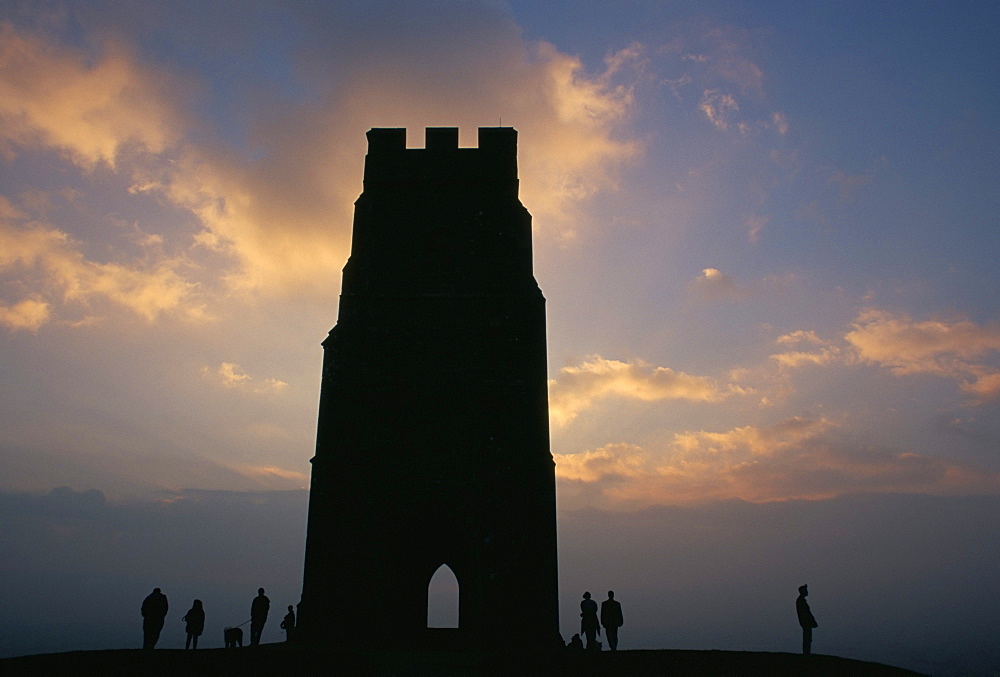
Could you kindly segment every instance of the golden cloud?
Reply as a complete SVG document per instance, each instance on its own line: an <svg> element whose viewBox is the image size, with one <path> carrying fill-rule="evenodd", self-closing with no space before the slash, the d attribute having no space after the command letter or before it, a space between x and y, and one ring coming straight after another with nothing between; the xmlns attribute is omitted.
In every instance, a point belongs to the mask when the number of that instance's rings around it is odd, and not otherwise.
<svg viewBox="0 0 1000 677"><path fill-rule="evenodd" d="M590 506L614 509L635 509L649 506L735 499L757 502L796 499L820 499L857 491L953 494L1000 492L1000 475L903 451L873 448L846 441L837 424L826 418L810 419L794 417L768 427L744 426L724 432L692 431L678 433L660 448L646 448L625 444L615 444L576 454L555 454L557 477L560 481L560 501L564 507Z"/></svg>
<svg viewBox="0 0 1000 677"><path fill-rule="evenodd" d="M1000 327L978 325L970 321L947 322L938 320L916 321L904 314L897 314L869 308L858 315L853 324L854 329L844 337L856 352L860 360L885 367L897 375L929 373L961 380L963 390L983 398L992 398L1000 393L997 385L1000 371L985 360L1000 351Z"/></svg>
<svg viewBox="0 0 1000 677"><path fill-rule="evenodd" d="M296 486L303 487L308 486L309 480L309 475L297 471L285 469L277 466L269 465L265 466L253 465L243 465L232 468L242 475L254 480L270 488L273 486L272 480L284 480L293 482Z"/></svg>
<svg viewBox="0 0 1000 677"><path fill-rule="evenodd" d="M217 368L213 369L206 366L201 369L203 375L212 377L219 383L225 387L253 394L275 393L284 391L288 387L288 383L274 378L258 379L246 374L240 365L232 362L221 362Z"/></svg>
<svg viewBox="0 0 1000 677"><path fill-rule="evenodd" d="M311 287L329 293L348 254L353 203L360 191L366 129L381 126L408 127L411 140L422 137L424 127L446 123L467 130L492 123L498 113L518 127L521 137L519 158L521 195L539 231L562 240L575 238L580 226L578 206L594 192L615 188L615 167L638 152L637 142L617 139L617 133L627 119L633 98L629 87L616 83L628 63L638 59L636 45L610 56L602 73L587 75L580 61L544 43L529 46L515 33L500 31L503 59L486 59L481 55L464 55L442 67L464 69L452 87L441 87L448 74L402 62L390 70L383 61L361 64L347 86L331 93L322 105L303 105L260 129L253 141L263 150L263 158L254 163L188 146L173 172L137 181L136 190L156 191L197 215L204 229L196 239L199 245L232 255L237 262L227 279L232 288L267 293L286 293ZM462 83L474 81L476 97Z"/></svg>
<svg viewBox="0 0 1000 677"><path fill-rule="evenodd" d="M160 72L141 66L122 44L107 42L102 53L97 59L78 50L49 42L37 36L20 33L9 23L2 23L0 30L0 140L21 145L45 144L65 151L73 161L88 169L103 161L114 167L118 151L126 144L137 144L151 152L158 153L177 141L180 116L167 92L173 87Z"/></svg>
<svg viewBox="0 0 1000 677"><path fill-rule="evenodd" d="M520 128L522 196L541 232L565 240L576 236L583 221L577 208L590 194L616 188L616 167L638 152L638 144L623 133L633 103L629 69L640 67L642 47L635 44L609 56L599 73L587 73L579 59L562 53L548 43L526 43L516 25L504 19L489 23L480 39L454 48L448 40L437 41L437 50L407 51L404 35L398 50L373 59L353 58L343 63L343 78L333 87L324 68L316 69L307 100L259 105L250 115L246 144L254 149L252 156L217 139L187 137L193 116L183 109L191 91L187 84L144 63L126 45L107 41L97 55L42 36L20 32L8 23L0 27L0 141L33 149L57 149L86 171L102 162L133 180L128 195L154 195L194 216L202 230L185 244L189 258L213 257L213 270L224 283L223 292L335 294L339 272L348 255L352 206L360 190L366 128L380 126L424 127L448 124L468 129L491 124L500 117ZM174 261L102 264L77 260L71 274L64 255L58 285L80 280L78 298L98 292L152 320L181 303L190 284ZM164 240L164 233L149 232L148 238ZM78 290L68 285L67 299Z"/></svg>
<svg viewBox="0 0 1000 677"><path fill-rule="evenodd" d="M958 381L960 389L973 397L972 405L1000 397L1000 369L996 365L996 357L1000 350L1000 327L979 325L970 321L914 320L907 315L870 308L861 312L852 323L853 329L845 334L843 342L826 342L811 331L796 331L779 337L775 343L790 348L769 358L784 368L796 368L808 365L852 364L863 363L883 367L896 376L930 374Z"/></svg>
<svg viewBox="0 0 1000 677"><path fill-rule="evenodd" d="M769 357L783 367L796 368L806 365L824 365L842 361L843 355L840 347L833 345L828 345L813 331L798 330L778 337L775 342L780 345L797 347L802 345L815 346L812 351L792 350L772 355Z"/></svg>
<svg viewBox="0 0 1000 677"><path fill-rule="evenodd" d="M51 313L49 303L36 297L24 299L12 306L7 306L0 304L0 324L12 330L26 330L35 332L49 320Z"/></svg>
<svg viewBox="0 0 1000 677"><path fill-rule="evenodd" d="M0 220L0 274L19 275L19 285L39 289L9 308L4 324L13 328L29 328L35 330L53 317L52 309L55 304L78 304L90 315L90 304L100 300L110 301L151 322L163 314L169 313L191 320L205 319L204 306L194 300L194 284L186 281L178 270L184 263L179 260L161 259L129 266L113 262L101 263L88 260L79 250L79 245L63 231L37 223L20 227Z"/></svg>
<svg viewBox="0 0 1000 677"><path fill-rule="evenodd" d="M908 315L870 309L861 313L853 323L854 329L844 337L854 346L863 360L881 364L900 374L924 372L949 373L963 362L991 352L1000 351L1000 327L983 327L969 321L952 322L932 321L915 322Z"/></svg>
<svg viewBox="0 0 1000 677"><path fill-rule="evenodd" d="M557 378L549 381L550 419L555 426L566 425L598 400L615 397L649 402L670 399L678 399L706 402L717 402L735 394L746 394L746 390L733 384L721 385L706 377L694 376L664 367L655 367L640 361L630 363L606 359L598 355L592 355L579 365L562 367Z"/></svg>

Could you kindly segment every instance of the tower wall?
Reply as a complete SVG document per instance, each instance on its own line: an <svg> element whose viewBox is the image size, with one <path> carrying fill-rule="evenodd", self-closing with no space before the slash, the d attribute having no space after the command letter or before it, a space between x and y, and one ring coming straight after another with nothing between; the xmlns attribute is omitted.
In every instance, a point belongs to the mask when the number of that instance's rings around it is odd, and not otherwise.
<svg viewBox="0 0 1000 677"><path fill-rule="evenodd" d="M313 464L300 627L306 638L394 644L426 629L428 582L441 563L450 566L460 587L459 634L471 643L551 644L558 640L554 467L549 447L544 300L532 274L531 217L518 200L515 129L480 128L478 148L459 148L457 128L428 128L424 149L406 149L404 129L370 129L363 192L356 202L351 256L344 269L338 322L325 341L316 453Z"/></svg>

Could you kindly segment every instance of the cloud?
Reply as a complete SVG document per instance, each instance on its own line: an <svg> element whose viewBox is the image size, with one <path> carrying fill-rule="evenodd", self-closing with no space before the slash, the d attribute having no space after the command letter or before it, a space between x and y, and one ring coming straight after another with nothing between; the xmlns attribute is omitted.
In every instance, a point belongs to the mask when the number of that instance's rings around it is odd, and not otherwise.
<svg viewBox="0 0 1000 677"><path fill-rule="evenodd" d="M296 68L281 84L262 78L241 94L245 111L236 130L204 100L213 83L196 83L146 63L123 30L94 49L70 46L54 34L30 32L8 23L2 26L0 92L3 142L20 154L57 151L87 173L101 165L130 180L128 190L111 198L157 201L162 215L138 226L152 241L173 242L175 257L184 256L199 268L185 271L171 259L142 265L117 257L122 245L104 242L66 222L45 229L74 248L109 247L115 262L89 265L81 258L75 277L90 269L92 282L81 285L127 306L152 321L181 304L196 280L204 293L272 295L336 293L339 272L348 254L353 203L360 191L367 128L377 126L409 126L411 137L422 136L423 126L455 125L467 131L502 120L520 130L521 195L540 234L566 242L585 230L584 202L598 192L616 189L618 168L642 150L627 128L634 101L633 86L643 66L643 46L634 44L609 54L602 68L588 73L579 58L560 51L550 43L528 41L506 14L485 6L455 3L451 22L434 21L424 9L401 3L390 22L370 22L365 10L342 7L314 17L310 8L289 8L288 21L299 22L298 43L268 44ZM9 324L33 326L7 303ZM111 222L114 209L103 194L104 218ZM27 290L44 298L42 279ZM290 95L289 80L301 91Z"/></svg>
<svg viewBox="0 0 1000 677"><path fill-rule="evenodd" d="M741 286L730 276L716 268L705 268L697 278L687 286L708 301L739 301L769 290L779 290L787 284L795 279L795 275L771 276L752 281L746 286Z"/></svg>
<svg viewBox="0 0 1000 677"><path fill-rule="evenodd" d="M991 373L984 373L971 381L963 382L960 386L962 390L976 397L976 401L982 401L995 400L1000 398L1000 371L996 371Z"/></svg>
<svg viewBox="0 0 1000 677"><path fill-rule="evenodd" d="M818 337L814 331L798 330L778 337L775 342L780 345L795 348L803 346L812 348L812 350L790 350L772 355L769 357L783 367L796 368L806 365L823 365L836 363L844 361L844 354L839 346L828 344Z"/></svg>
<svg viewBox="0 0 1000 677"><path fill-rule="evenodd" d="M730 94L724 93L717 89L707 89L703 93L699 108L709 121L717 128L723 131L729 129L730 119L733 113L739 110L739 106L735 98Z"/></svg>
<svg viewBox="0 0 1000 677"><path fill-rule="evenodd" d="M35 332L50 319L50 307L48 303L37 297L23 299L12 306L0 305L0 324L12 330L26 330Z"/></svg>
<svg viewBox="0 0 1000 677"><path fill-rule="evenodd" d="M125 45L112 41L105 42L96 56L17 30L11 23L0 24L0 142L28 146L40 143L64 151L72 161L87 169L92 169L101 161L114 167L119 151L127 144L135 144L153 153L158 153L177 142L184 120L168 93L176 94L176 83L157 70L141 64Z"/></svg>
<svg viewBox="0 0 1000 677"><path fill-rule="evenodd" d="M874 309L868 309L861 312L853 323L853 329L844 336L861 361L883 367L898 376L926 373L960 380L965 391L985 399L991 399L997 396L1000 370L987 360L1000 352L1000 327L978 325L970 321L949 322L940 320L915 321L907 315Z"/></svg>
<svg viewBox="0 0 1000 677"><path fill-rule="evenodd" d="M232 362L223 362L214 370L206 366L202 368L202 373L207 376L211 376L225 387L248 393L257 394L282 392L289 386L286 382L273 378L257 379L245 373L240 365Z"/></svg>
<svg viewBox="0 0 1000 677"><path fill-rule="evenodd" d="M24 296L0 314L3 324L13 329L23 328L35 331L55 316L54 309L74 306L89 319L95 318L94 303L108 302L127 309L149 322L168 313L189 320L205 319L204 306L197 301L196 285L183 277L184 260L159 257L122 263L89 261L81 251L81 244L62 231L42 223L13 224L0 218L0 275L17 280L17 288L29 289Z"/></svg>
<svg viewBox="0 0 1000 677"><path fill-rule="evenodd" d="M796 499L821 499L858 491L946 494L1000 493L1000 478L998 474L900 450L877 448L862 444L845 435L841 425L830 419L793 417L769 426L743 426L719 433L701 430L677 433L663 445L648 448L620 443L574 454L555 454L556 470L560 483L560 500L571 506L582 505L613 509L634 509L648 506L735 499L757 502Z"/></svg>
<svg viewBox="0 0 1000 677"><path fill-rule="evenodd" d="M733 279L716 268L705 268L700 275L690 286L707 299L714 300L724 299L729 300L737 300L745 298L751 293L748 289L738 287Z"/></svg>
<svg viewBox="0 0 1000 677"><path fill-rule="evenodd" d="M265 486L270 486L274 484L271 480L275 479L284 480L291 480L299 483L301 488L307 489L310 479L308 474L271 465L263 466L246 465L234 468L245 475L252 478L259 478L262 480L261 484Z"/></svg>
<svg viewBox="0 0 1000 677"><path fill-rule="evenodd" d="M549 381L550 419L556 427L566 425L599 400L614 397L648 402L673 399L715 403L735 394L745 394L745 390L733 384L722 385L706 377L691 375L664 367L655 367L639 360L631 363L606 359L598 355L592 355L579 365L563 367L556 379Z"/></svg>

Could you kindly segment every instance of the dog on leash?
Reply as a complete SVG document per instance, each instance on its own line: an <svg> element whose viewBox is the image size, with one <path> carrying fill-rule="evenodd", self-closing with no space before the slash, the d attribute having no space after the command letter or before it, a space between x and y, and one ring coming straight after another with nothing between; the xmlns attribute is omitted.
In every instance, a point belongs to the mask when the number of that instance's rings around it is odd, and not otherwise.
<svg viewBox="0 0 1000 677"><path fill-rule="evenodd" d="M237 627L226 627L224 630L224 636L225 648L235 648L238 646L242 649L243 643L243 632L241 628Z"/></svg>

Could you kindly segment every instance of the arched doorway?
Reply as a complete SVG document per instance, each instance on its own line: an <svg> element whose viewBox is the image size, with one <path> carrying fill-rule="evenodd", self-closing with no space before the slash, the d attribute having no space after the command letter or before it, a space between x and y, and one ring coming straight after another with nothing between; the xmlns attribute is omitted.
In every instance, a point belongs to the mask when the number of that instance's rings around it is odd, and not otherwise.
<svg viewBox="0 0 1000 677"><path fill-rule="evenodd" d="M442 564L432 576L428 585L427 628L459 628L459 585L457 577L448 565Z"/></svg>

